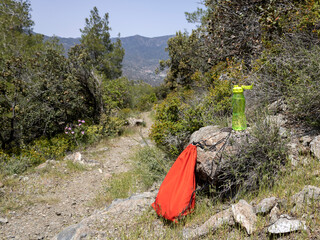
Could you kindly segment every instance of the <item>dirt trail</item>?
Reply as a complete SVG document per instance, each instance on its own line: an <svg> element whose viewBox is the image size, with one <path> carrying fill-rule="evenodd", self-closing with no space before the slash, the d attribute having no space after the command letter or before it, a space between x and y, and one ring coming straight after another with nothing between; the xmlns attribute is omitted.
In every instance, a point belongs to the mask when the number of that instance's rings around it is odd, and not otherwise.
<svg viewBox="0 0 320 240"><path fill-rule="evenodd" d="M36 170L28 175L12 180L13 184L3 187L1 197L7 200L5 205L0 207L8 209L6 214L0 213L0 218L8 218L8 223L0 225L0 239L49 239L58 233L65 227L79 222L81 219L94 213L97 208L94 204L94 200L101 190L103 182L112 176L113 173L126 172L130 167L129 160L132 148L143 144L143 138L147 138L149 129L152 123L148 113L144 113L142 117L146 123L146 127L142 127L133 135L116 138L108 141L83 153L83 157L92 159L99 162L99 166L91 167L83 171L75 171L69 168L65 161L60 162L47 166L43 169Z"/></svg>

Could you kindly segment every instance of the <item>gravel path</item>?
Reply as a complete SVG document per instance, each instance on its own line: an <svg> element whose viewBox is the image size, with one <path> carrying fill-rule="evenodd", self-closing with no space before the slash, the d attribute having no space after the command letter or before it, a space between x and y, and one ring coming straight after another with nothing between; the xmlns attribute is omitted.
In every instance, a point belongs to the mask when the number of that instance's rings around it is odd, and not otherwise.
<svg viewBox="0 0 320 240"><path fill-rule="evenodd" d="M69 167L65 161L58 162L51 164L42 169L38 169L31 173L22 177L13 179L1 189L0 196L5 204L1 207L0 218L7 218L8 223L0 224L0 239L49 239L58 233L65 227L79 222L83 218L91 215L98 210L94 204L94 199L102 188L103 181L111 177L113 173L116 173L128 171L130 167L130 158L132 148L143 144L143 138L147 138L149 129L152 124L148 113L144 113L142 117L146 123L147 127L142 127L133 135L116 138L108 141L82 153L83 157L92 159L100 164L93 167L89 167L83 171L76 171Z"/></svg>

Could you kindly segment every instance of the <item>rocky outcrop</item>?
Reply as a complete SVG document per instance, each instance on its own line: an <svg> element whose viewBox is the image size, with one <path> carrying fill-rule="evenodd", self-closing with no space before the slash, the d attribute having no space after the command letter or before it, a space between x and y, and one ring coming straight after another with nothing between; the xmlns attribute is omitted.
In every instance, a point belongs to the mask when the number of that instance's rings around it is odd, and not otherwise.
<svg viewBox="0 0 320 240"><path fill-rule="evenodd" d="M152 192L146 192L139 194L134 195L129 198L125 199L117 199L112 202L105 210L99 211L89 217L84 219L79 223L68 227L63 230L51 240L78 240L86 238L87 239L108 239L113 237L117 231L117 226L122 225L127 225L132 224L134 218L141 215L145 209L149 207L154 200L157 194L157 190ZM99 230L103 228L103 231Z"/></svg>

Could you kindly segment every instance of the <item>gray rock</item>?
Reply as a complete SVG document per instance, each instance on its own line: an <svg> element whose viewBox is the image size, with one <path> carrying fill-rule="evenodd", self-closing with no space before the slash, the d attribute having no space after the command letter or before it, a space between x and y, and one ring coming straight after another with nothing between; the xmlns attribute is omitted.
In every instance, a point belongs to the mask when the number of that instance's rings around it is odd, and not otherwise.
<svg viewBox="0 0 320 240"><path fill-rule="evenodd" d="M264 199L255 207L255 212L256 214L260 213L265 214L269 212L276 204L277 202L277 198L275 197L272 197Z"/></svg>
<svg viewBox="0 0 320 240"><path fill-rule="evenodd" d="M276 114L282 111L286 111L287 110L287 106L284 102L284 101L280 99L281 100L278 100L274 102L268 106L268 112L271 114Z"/></svg>
<svg viewBox="0 0 320 240"><path fill-rule="evenodd" d="M64 159L65 160L70 160L74 162L81 162L82 158L82 154L79 152L75 152L75 153L67 155Z"/></svg>
<svg viewBox="0 0 320 240"><path fill-rule="evenodd" d="M28 181L29 179L29 177L25 176L20 176L19 179L19 181Z"/></svg>
<svg viewBox="0 0 320 240"><path fill-rule="evenodd" d="M191 134L189 143L190 145L193 142L198 142L202 140L204 140L204 141L210 138L215 135L220 131L220 127L218 126L206 126L201 128L197 131Z"/></svg>
<svg viewBox="0 0 320 240"><path fill-rule="evenodd" d="M295 139L293 140L287 144L288 151L288 155L289 159L290 160L292 165L296 167L297 166L302 162L300 154L300 152L303 152L303 148L304 149L306 148L302 146L297 139Z"/></svg>
<svg viewBox="0 0 320 240"><path fill-rule="evenodd" d="M283 138L287 138L291 135L290 134L287 129L283 127L279 127L279 135Z"/></svg>
<svg viewBox="0 0 320 240"><path fill-rule="evenodd" d="M320 160L320 135L316 137L315 137L310 144L311 151L315 157L319 160Z"/></svg>
<svg viewBox="0 0 320 240"><path fill-rule="evenodd" d="M143 124L144 122L144 120L142 119L130 118L127 120L130 126L138 126Z"/></svg>
<svg viewBox="0 0 320 240"><path fill-rule="evenodd" d="M273 124L279 127L283 127L286 123L287 121L284 115L280 114L278 114L274 116L267 116L266 120L272 124Z"/></svg>
<svg viewBox="0 0 320 240"><path fill-rule="evenodd" d="M7 224L8 223L8 219L6 218L0 218L0 224Z"/></svg>
<svg viewBox="0 0 320 240"><path fill-rule="evenodd" d="M36 169L40 170L45 168L49 165L47 164L49 163L45 162L39 165L34 169Z"/></svg>
<svg viewBox="0 0 320 240"><path fill-rule="evenodd" d="M105 223L104 227L109 234L113 235L117 231L116 227L119 224L128 224L135 216L140 216L145 209L149 207L154 200L157 194L157 190L153 192L147 192L139 194L136 194L126 199L117 199L112 202L105 210L99 211L92 215L84 219L78 224L70 226L61 231L61 232L51 240L78 240L83 239L84 236L91 236L99 229L95 229L96 225L92 224L96 222ZM92 239L96 239L94 236Z"/></svg>
<svg viewBox="0 0 320 240"><path fill-rule="evenodd" d="M250 205L244 200L240 200L237 204L233 205L232 206L232 210L233 216L236 222L240 224L243 228L244 227L249 235L253 233L256 229L256 226L257 218L254 212L254 208Z"/></svg>
<svg viewBox="0 0 320 240"><path fill-rule="evenodd" d="M54 238L51 240L73 240L80 239L79 236L79 231L81 228L81 224L74 224L76 225L72 225L66 228L62 231Z"/></svg>
<svg viewBox="0 0 320 240"><path fill-rule="evenodd" d="M292 201L299 207L304 205L304 204L308 205L313 202L311 201L316 201L320 199L320 188L313 186L307 185L309 186L305 186L303 190L296 194L292 196Z"/></svg>
<svg viewBox="0 0 320 240"><path fill-rule="evenodd" d="M217 166L221 158L221 149L227 141L227 138L231 131L231 128L222 128L222 129L217 126L207 126L200 129L192 134L190 138L189 144L195 142L199 142L205 146L205 150L198 147L197 150L197 155L196 174L200 182L206 183L208 182L212 184L216 174Z"/></svg>
<svg viewBox="0 0 320 240"><path fill-rule="evenodd" d="M213 216L202 225L201 226L197 228L192 230L188 229L184 229L183 233L184 239L194 239L194 238L198 239L198 238L206 235L211 231L215 231L220 227L225 224L234 225L235 223L233 217L232 211L229 207L229 209L222 211L218 213Z"/></svg>
<svg viewBox="0 0 320 240"><path fill-rule="evenodd" d="M311 136L307 135L303 136L298 140L302 143L302 145L306 147L309 146L313 139Z"/></svg>
<svg viewBox="0 0 320 240"><path fill-rule="evenodd" d="M214 177L217 169L217 165L214 160L214 153L213 153L209 151L205 151L202 149L198 147L197 150L197 157L196 170L196 174L199 180L205 182L213 183Z"/></svg>
<svg viewBox="0 0 320 240"><path fill-rule="evenodd" d="M275 222L279 219L280 211L277 205L275 206L274 206L270 212L269 216L270 218L270 223L274 223Z"/></svg>
<svg viewBox="0 0 320 240"><path fill-rule="evenodd" d="M290 217L286 215L281 215L279 219L274 223L270 226L268 228L268 232L272 234L281 234L288 233L296 231L307 230L307 228L304 221L296 220L298 219L293 219Z"/></svg>

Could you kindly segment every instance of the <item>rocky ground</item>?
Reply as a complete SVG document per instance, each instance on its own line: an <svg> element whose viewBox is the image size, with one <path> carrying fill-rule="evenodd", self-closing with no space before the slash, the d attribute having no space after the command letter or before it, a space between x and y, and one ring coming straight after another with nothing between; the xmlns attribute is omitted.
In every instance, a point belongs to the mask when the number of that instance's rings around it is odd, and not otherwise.
<svg viewBox="0 0 320 240"><path fill-rule="evenodd" d="M143 138L147 138L151 122L148 112L142 116L146 123L146 127L136 127L136 132L128 136L112 139L99 144L91 149L68 156L65 161L48 161L40 166L32 172L20 177L14 176L6 181L0 190L1 198L3 198L0 216L0 239L49 239L55 236L66 227L80 222L84 218L92 215L98 211L95 205L95 198L103 189L103 183L115 173L124 172L130 168L130 157L134 147L145 144ZM73 161L81 161L74 165Z"/></svg>

